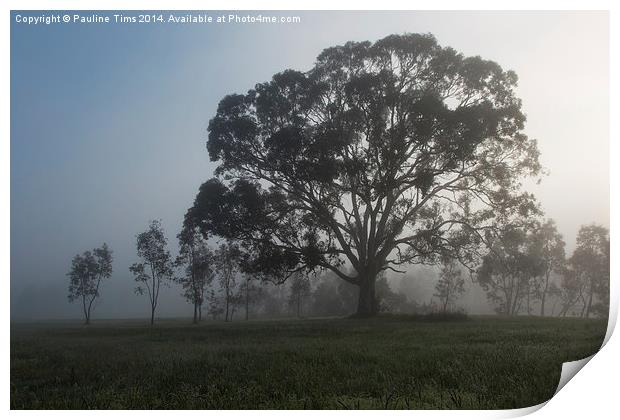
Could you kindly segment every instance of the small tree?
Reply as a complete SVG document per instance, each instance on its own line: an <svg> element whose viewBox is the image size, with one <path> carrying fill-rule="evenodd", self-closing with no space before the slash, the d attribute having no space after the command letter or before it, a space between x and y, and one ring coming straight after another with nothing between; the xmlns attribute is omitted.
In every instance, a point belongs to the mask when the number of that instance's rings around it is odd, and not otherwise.
<svg viewBox="0 0 620 420"><path fill-rule="evenodd" d="M223 293L225 321L227 322L232 320L232 315L234 310L234 306L238 304L240 300L240 296L237 287L237 274L239 270L240 252L237 247L229 243L221 245L215 252L214 258L215 262L215 269L219 277L219 283Z"/></svg>
<svg viewBox="0 0 620 420"><path fill-rule="evenodd" d="M540 315L545 316L545 306L551 283L551 275L561 273L565 263L565 243L553 220L549 219L537 229L530 237L530 255L536 255L540 258L541 268L539 280L536 285L536 294L540 301Z"/></svg>
<svg viewBox="0 0 620 420"><path fill-rule="evenodd" d="M150 324L154 325L154 317L157 306L161 286L167 284L173 275L173 265L170 253L166 248L167 241L160 221L154 220L150 222L148 230L137 235L136 248L137 246L137 254L141 261L130 266L130 270L134 276L138 285L135 289L136 293L142 295L147 291L151 310Z"/></svg>
<svg viewBox="0 0 620 420"><path fill-rule="evenodd" d="M189 303L193 304L194 309L193 318L193 323L198 323L202 318L202 307L205 297L205 288L210 285L214 277L214 256L200 232L186 219L183 230L178 236L180 249L180 253L175 262L175 265L184 268L184 272L182 276L175 278L175 282L181 285L183 289L183 295Z"/></svg>
<svg viewBox="0 0 620 420"><path fill-rule="evenodd" d="M311 295L311 287L309 277L302 273L298 272L293 275L290 291L289 300L289 305L295 309L297 318L301 318L302 314L303 306L305 299Z"/></svg>
<svg viewBox="0 0 620 420"><path fill-rule="evenodd" d="M588 318L590 315L595 297L598 301L603 303L607 302L607 307L609 300L609 278L610 262L609 251L610 247L609 236L609 231L603 226L593 224L580 227L577 238L577 247L569 260L569 264L574 273L577 278L577 282L581 284L582 294L582 307L581 316ZM609 308L605 309L597 308L597 312L607 312Z"/></svg>
<svg viewBox="0 0 620 420"><path fill-rule="evenodd" d="M456 261L452 259L447 259L444 263L442 267L439 279L435 287L436 293L433 295L440 300L441 304L442 312L446 313L450 307L454 305L458 299L462 296L465 291L464 284L464 279Z"/></svg>
<svg viewBox="0 0 620 420"><path fill-rule="evenodd" d="M70 279L68 300L72 302L76 300L81 300L85 320L85 324L90 324L92 305L99 296L99 288L102 280L111 276L112 272L112 252L105 243L101 247L93 249L93 251L86 251L82 254L74 257L71 263L71 267L68 275Z"/></svg>
<svg viewBox="0 0 620 420"><path fill-rule="evenodd" d="M576 271L569 265L562 272L561 286L557 292L560 299L561 305L559 316L566 317L579 301L584 301L584 289L585 285Z"/></svg>
<svg viewBox="0 0 620 420"><path fill-rule="evenodd" d="M524 299L529 300L532 279L540 275L542 265L538 256L530 253L528 245L528 230L524 228L518 228L513 226L502 230L498 237L494 239L488 254L483 258L483 262L477 273L477 281L486 292L488 299L496 303L496 312L507 315L515 315L519 313Z"/></svg>

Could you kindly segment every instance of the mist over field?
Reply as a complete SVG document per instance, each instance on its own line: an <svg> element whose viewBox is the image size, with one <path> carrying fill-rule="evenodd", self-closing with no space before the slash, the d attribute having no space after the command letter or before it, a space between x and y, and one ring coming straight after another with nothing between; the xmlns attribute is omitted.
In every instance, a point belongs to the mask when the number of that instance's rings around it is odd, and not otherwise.
<svg viewBox="0 0 620 420"><path fill-rule="evenodd" d="M285 69L309 70L322 49L350 41L375 41L392 33L432 33L441 45L450 46L467 55L480 55L516 72L520 80L516 90L528 118L523 132L538 140L541 162L548 172L539 185L531 180L524 188L537 196L547 216L554 219L567 245L567 256L573 251L579 226L594 223L609 227L609 133L608 14L586 12L409 12L302 12L301 23L284 25L98 25L21 25L11 21L11 315L14 321L81 318L80 306L67 301L68 272L73 255L106 242L114 252L113 274L103 285L93 313L96 318L146 318L149 310L145 297L134 295L135 282L128 268L136 259L136 234L145 230L150 219L161 219L173 255L178 251L176 236L181 229L184 213L193 203L200 185L210 177L217 164L210 162L206 147L208 120L214 116L220 99L231 92L243 93ZM431 302L439 269L423 266L409 266L406 274L387 273L391 289L420 304ZM190 317L191 308L176 285L162 289L157 317ZM459 304L472 314L495 313L483 290L467 278L466 291Z"/></svg>

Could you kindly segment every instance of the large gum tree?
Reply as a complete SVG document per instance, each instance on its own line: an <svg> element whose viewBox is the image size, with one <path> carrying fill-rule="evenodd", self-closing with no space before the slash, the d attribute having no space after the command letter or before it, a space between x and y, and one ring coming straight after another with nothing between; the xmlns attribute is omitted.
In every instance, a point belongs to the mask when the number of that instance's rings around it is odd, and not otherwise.
<svg viewBox="0 0 620 420"><path fill-rule="evenodd" d="M389 36L376 42L351 42L322 51L310 72L285 70L246 93L224 96L209 124L207 148L212 161L219 161L215 176L202 185L191 211L204 234L219 236L243 244L254 272L284 278L299 270L329 269L345 281L359 286L358 316L369 316L376 313L375 282L378 274L386 270L402 271L402 265L431 262L447 254L462 260L487 237L499 217L524 216L536 208L531 195L522 192L521 178L541 173L536 142L522 133L525 117L515 93L517 74L479 57L466 57L451 48L440 46L432 35L409 34Z"/></svg>

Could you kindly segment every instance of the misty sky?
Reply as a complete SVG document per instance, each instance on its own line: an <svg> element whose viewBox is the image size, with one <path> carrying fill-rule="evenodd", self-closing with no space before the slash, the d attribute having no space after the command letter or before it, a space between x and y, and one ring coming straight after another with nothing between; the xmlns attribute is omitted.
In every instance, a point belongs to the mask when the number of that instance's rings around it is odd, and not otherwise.
<svg viewBox="0 0 620 420"><path fill-rule="evenodd" d="M114 252L114 274L103 287L93 318L148 316L147 298L133 295L135 284L127 268L135 260L135 234L145 229L150 219L161 218L173 250L184 212L192 203L200 183L211 177L215 165L209 161L205 146L207 125L223 95L244 92L286 68L309 70L322 49L349 41L376 40L392 33L432 32L440 43L468 55L480 55L518 73L518 91L528 118L525 133L539 140L542 162L549 172L540 185L528 184L528 189L535 192L548 216L556 220L571 252L579 225L595 222L609 227L609 67L608 14L597 12L290 12L303 20L300 24L148 25L26 25L15 23L15 14L36 15L41 13L11 13L11 318L80 318L80 305L67 303L67 273L73 255L107 242ZM162 292L160 316L189 316L191 308L183 302L178 286ZM417 278L419 292L427 300L435 278Z"/></svg>

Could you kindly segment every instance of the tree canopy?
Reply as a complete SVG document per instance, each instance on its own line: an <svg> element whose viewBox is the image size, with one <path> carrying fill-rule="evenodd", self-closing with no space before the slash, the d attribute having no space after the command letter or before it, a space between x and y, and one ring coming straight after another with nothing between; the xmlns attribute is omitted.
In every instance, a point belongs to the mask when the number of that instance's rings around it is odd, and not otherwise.
<svg viewBox="0 0 620 420"><path fill-rule="evenodd" d="M600 315L606 316L609 311L610 254L610 242L608 229L600 225L593 224L580 227L577 238L577 246L569 261L569 269L580 286L581 296L583 303L582 316L588 317L593 309ZM599 302L593 301L596 296Z"/></svg>
<svg viewBox="0 0 620 420"><path fill-rule="evenodd" d="M528 306L533 285L533 281L544 274L546 266L544 261L532 245L534 238L532 230L539 228L538 224L531 224L526 227L506 227L498 237L494 239L477 272L477 282L487 293L487 297L496 304L496 311L501 314L508 315L517 315L520 311L522 305L526 299Z"/></svg>
<svg viewBox="0 0 620 420"><path fill-rule="evenodd" d="M379 273L407 264L435 261L439 256L448 254L465 262L469 252L485 238L498 221L516 215L523 217L537 209L532 196L520 190L523 176L537 176L541 170L536 142L522 133L525 117L514 91L518 76L481 57L468 57L440 44L429 34L392 35L375 42L352 42L323 50L311 71L286 70L245 93L224 96L209 124L207 147L211 160L220 162L215 176L201 186L191 212L202 232L239 242L251 257L251 269L261 274L284 277L301 270L329 269L346 281L361 287L357 314L370 315L376 312L375 279ZM345 262L354 269L350 272L342 268Z"/></svg>

